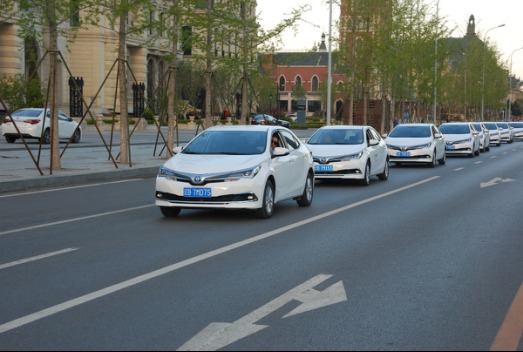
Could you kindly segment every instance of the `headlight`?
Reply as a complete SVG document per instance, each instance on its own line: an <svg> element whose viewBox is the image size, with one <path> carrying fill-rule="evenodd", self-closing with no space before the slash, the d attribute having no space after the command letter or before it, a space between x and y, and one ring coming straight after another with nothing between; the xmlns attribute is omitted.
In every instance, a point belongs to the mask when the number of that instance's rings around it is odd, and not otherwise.
<svg viewBox="0 0 523 352"><path fill-rule="evenodd" d="M176 180L176 173L172 170L163 166L161 166L159 170L158 177L162 177L169 178L175 180Z"/></svg>
<svg viewBox="0 0 523 352"><path fill-rule="evenodd" d="M428 144L420 146L422 148L430 148L432 146L432 142L429 142Z"/></svg>
<svg viewBox="0 0 523 352"><path fill-rule="evenodd" d="M226 182L238 181L240 179L244 178L248 178L252 179L253 178L258 174L261 169L261 165L259 165L255 167L250 169L247 169L231 173L225 179Z"/></svg>
<svg viewBox="0 0 523 352"><path fill-rule="evenodd" d="M458 143L467 143L472 141L472 138L467 138L469 139L465 139L457 142Z"/></svg>
<svg viewBox="0 0 523 352"><path fill-rule="evenodd" d="M363 151L358 152L360 153L354 154L343 156L340 158L342 162L343 161L349 161L355 159L360 159L363 155Z"/></svg>

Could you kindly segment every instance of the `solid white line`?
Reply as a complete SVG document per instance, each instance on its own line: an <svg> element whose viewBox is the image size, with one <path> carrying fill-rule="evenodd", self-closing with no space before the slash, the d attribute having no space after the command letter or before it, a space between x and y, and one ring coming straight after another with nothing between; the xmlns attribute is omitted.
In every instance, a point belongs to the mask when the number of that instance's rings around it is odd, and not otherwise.
<svg viewBox="0 0 523 352"><path fill-rule="evenodd" d="M129 208L108 212L81 217L64 220L43 224L22 228L15 229L6 231L0 232L0 236L3 235L15 233L30 230L52 226L79 221L100 217L112 215L120 213L142 209L150 207L155 206L155 204L147 205Z"/></svg>
<svg viewBox="0 0 523 352"><path fill-rule="evenodd" d="M19 196L32 195L42 193L46 193L50 192L66 190L75 189L105 185L115 184L120 183L130 182L142 180L144 178L139 178L137 179L132 179L124 180L109 182L100 183L84 185L75 186L59 188L48 189L44 190L34 191L19 193L3 195L0 195L0 198L5 198Z"/></svg>
<svg viewBox="0 0 523 352"><path fill-rule="evenodd" d="M461 168L454 169L454 171L461 171L465 169L464 167L459 167Z"/></svg>
<svg viewBox="0 0 523 352"><path fill-rule="evenodd" d="M12 262L0 265L0 270L22 264L42 259L49 257L66 253L78 250L78 248L68 248L62 250L48 253L28 258L19 260Z"/></svg>
<svg viewBox="0 0 523 352"><path fill-rule="evenodd" d="M345 211L389 196L421 185L437 179L441 176L435 176L428 179L376 196L312 217L265 233L197 256L130 279L122 282L59 304L40 311L11 321L0 325L0 334L38 320L55 314L88 302L146 281L177 270L185 267L225 253L233 250L308 224Z"/></svg>

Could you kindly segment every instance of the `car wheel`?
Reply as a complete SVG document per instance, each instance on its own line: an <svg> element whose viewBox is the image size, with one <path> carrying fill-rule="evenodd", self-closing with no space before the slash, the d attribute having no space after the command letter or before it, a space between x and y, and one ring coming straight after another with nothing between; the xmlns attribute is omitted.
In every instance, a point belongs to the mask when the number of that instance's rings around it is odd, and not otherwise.
<svg viewBox="0 0 523 352"><path fill-rule="evenodd" d="M76 129L73 134L72 141L72 143L79 143L81 139L81 131L78 129Z"/></svg>
<svg viewBox="0 0 523 352"><path fill-rule="evenodd" d="M387 180L389 176L389 161L387 157L384 167L384 168L382 173L378 174L378 178L383 181Z"/></svg>
<svg viewBox="0 0 523 352"><path fill-rule="evenodd" d="M442 158L438 160L439 165L445 165L446 163L446 151L445 153L444 151L443 156Z"/></svg>
<svg viewBox="0 0 523 352"><path fill-rule="evenodd" d="M306 180L303 193L301 197L297 198L297 204L301 207L307 207L311 205L313 197L314 184L314 180L312 174L309 173Z"/></svg>
<svg viewBox="0 0 523 352"><path fill-rule="evenodd" d="M436 160L437 162L436 157L437 159L436 148L433 153L432 159L431 162L429 162L427 166L430 168L434 168L436 165Z"/></svg>
<svg viewBox="0 0 523 352"><path fill-rule="evenodd" d="M50 129L46 129L43 134L41 140L42 144L50 144L51 137L50 134Z"/></svg>
<svg viewBox="0 0 523 352"><path fill-rule="evenodd" d="M475 156L479 156L480 154L480 149L478 148L474 154Z"/></svg>
<svg viewBox="0 0 523 352"><path fill-rule="evenodd" d="M13 136L5 136L5 138L6 142L12 144L13 142L14 144L17 138Z"/></svg>
<svg viewBox="0 0 523 352"><path fill-rule="evenodd" d="M365 168L364 172L364 176L362 180L361 179L361 184L364 186L368 186L370 183L370 162L367 162Z"/></svg>
<svg viewBox="0 0 523 352"><path fill-rule="evenodd" d="M181 210L180 208L172 207L160 207L161 213L166 217L175 217L179 215Z"/></svg>
<svg viewBox="0 0 523 352"><path fill-rule="evenodd" d="M501 141L500 141L495 145L499 147L500 145L501 147Z"/></svg>
<svg viewBox="0 0 523 352"><path fill-rule="evenodd" d="M256 211L256 215L258 218L265 219L269 218L273 215L274 205L274 186L272 181L268 180L265 186L263 197L262 207Z"/></svg>
<svg viewBox="0 0 523 352"><path fill-rule="evenodd" d="M485 151L488 152L490 151L490 145L489 145L485 147Z"/></svg>
<svg viewBox="0 0 523 352"><path fill-rule="evenodd" d="M473 158L475 155L475 151L472 149L470 153L468 155L469 158Z"/></svg>

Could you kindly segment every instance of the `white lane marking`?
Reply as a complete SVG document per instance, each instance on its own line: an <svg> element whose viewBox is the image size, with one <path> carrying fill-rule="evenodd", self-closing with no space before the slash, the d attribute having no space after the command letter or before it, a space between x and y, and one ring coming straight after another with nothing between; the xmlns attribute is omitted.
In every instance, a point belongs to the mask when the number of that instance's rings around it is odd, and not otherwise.
<svg viewBox="0 0 523 352"><path fill-rule="evenodd" d="M4 195L0 195L0 198L5 198L19 196L33 195L35 194L52 192L65 190L76 189L106 185L138 181L143 180L143 177L138 179L134 179L122 180L110 182L98 183L83 185L67 187L49 189L34 191L29 191L21 193L17 193Z"/></svg>
<svg viewBox="0 0 523 352"><path fill-rule="evenodd" d="M214 351L224 347L268 327L268 325L261 325L255 323L281 308L288 303L295 300L301 303L297 308L282 317L285 318L341 302L347 301L347 295L341 280L321 292L313 288L333 276L332 275L320 274L299 285L273 300L259 308L231 323L213 322L203 329L196 335L176 350L179 351Z"/></svg>
<svg viewBox="0 0 523 352"><path fill-rule="evenodd" d="M147 205L129 208L117 210L115 211L107 212L81 217L64 220L43 224L22 228L15 229L6 231L0 232L0 236L3 235L15 233L30 230L47 227L84 220L89 219L106 216L112 215L120 213L142 209L150 207L155 206L155 204L150 204L152 205Z"/></svg>
<svg viewBox="0 0 523 352"><path fill-rule="evenodd" d="M484 188L496 185L500 183L514 182L516 180L510 178L504 179L500 177L498 177L484 183L480 183L480 188Z"/></svg>
<svg viewBox="0 0 523 352"><path fill-rule="evenodd" d="M337 209L279 228L236 243L231 244L185 260L133 278L122 282L87 294L40 311L25 316L0 325L0 334L44 318L88 302L149 280L185 267L245 246L282 233L348 210L392 195L413 188L440 178L440 176L435 176L428 179L387 192L383 194L359 201Z"/></svg>
<svg viewBox="0 0 523 352"><path fill-rule="evenodd" d="M0 265L0 270L22 264L42 259L47 258L53 256L62 254L78 250L78 248L68 248L59 251L51 252L44 254L23 259Z"/></svg>
<svg viewBox="0 0 523 352"><path fill-rule="evenodd" d="M454 171L461 171L465 169L464 167L462 167L454 169Z"/></svg>
<svg viewBox="0 0 523 352"><path fill-rule="evenodd" d="M476 161L475 164L480 164L484 161Z"/></svg>

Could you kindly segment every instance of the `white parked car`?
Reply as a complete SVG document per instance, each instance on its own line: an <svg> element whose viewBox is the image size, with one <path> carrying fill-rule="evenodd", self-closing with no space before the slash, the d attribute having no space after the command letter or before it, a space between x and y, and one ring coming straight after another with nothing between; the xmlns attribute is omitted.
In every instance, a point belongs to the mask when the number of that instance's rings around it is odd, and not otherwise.
<svg viewBox="0 0 523 352"><path fill-rule="evenodd" d="M50 111L48 108L45 120L45 127L44 124L44 108L23 108L12 113L11 116L14 120L14 124L10 117L6 116L1 127L3 136L8 143L13 143L22 136L25 139L36 139L41 140L42 144L49 144L51 139L51 130ZM81 126L75 121L63 112L58 111L58 121L59 139L71 139L71 143L79 143L82 136Z"/></svg>
<svg viewBox="0 0 523 352"><path fill-rule="evenodd" d="M313 198L314 181L314 167L311 153L289 129L279 126L259 126L216 126L207 129L194 138L184 147L175 148L175 155L163 164L156 179L155 200L163 215L167 217L177 216L183 208L199 209L204 208L246 209L255 210L259 218L271 218L276 203L290 199L295 199L300 207L310 206Z"/></svg>
<svg viewBox="0 0 523 352"><path fill-rule="evenodd" d="M519 139L523 141L523 122L509 122L508 124L511 128L512 126L513 138L515 139Z"/></svg>
<svg viewBox="0 0 523 352"><path fill-rule="evenodd" d="M501 142L512 143L513 143L513 133L512 129L508 124L507 122L497 122L498 127L501 128Z"/></svg>
<svg viewBox="0 0 523 352"><path fill-rule="evenodd" d="M501 143L501 130L495 122L483 122L484 126L489 130L490 136L490 143L500 147Z"/></svg>
<svg viewBox="0 0 523 352"><path fill-rule="evenodd" d="M485 126L483 122L473 122L472 124L475 130L478 131L480 139L480 149L482 152L486 152L490 151L490 132Z"/></svg>
<svg viewBox="0 0 523 352"><path fill-rule="evenodd" d="M471 122L451 122L442 124L439 128L444 137L446 144L445 148L447 155L465 155L472 157L480 155L480 141L479 132L475 130Z"/></svg>
<svg viewBox="0 0 523 352"><path fill-rule="evenodd" d="M437 161L441 165L446 164L445 141L443 136L435 125L431 123L408 123L397 125L388 135L384 135L388 149L389 161L399 165L404 163L425 164L430 167L435 167Z"/></svg>
<svg viewBox="0 0 523 352"><path fill-rule="evenodd" d="M344 125L340 126L324 126L317 130L308 140L306 145L312 152L314 163L316 179L357 179L364 185L370 185L370 176L377 176L381 180L387 180L389 175L387 146L376 130L370 126L363 126Z"/></svg>

